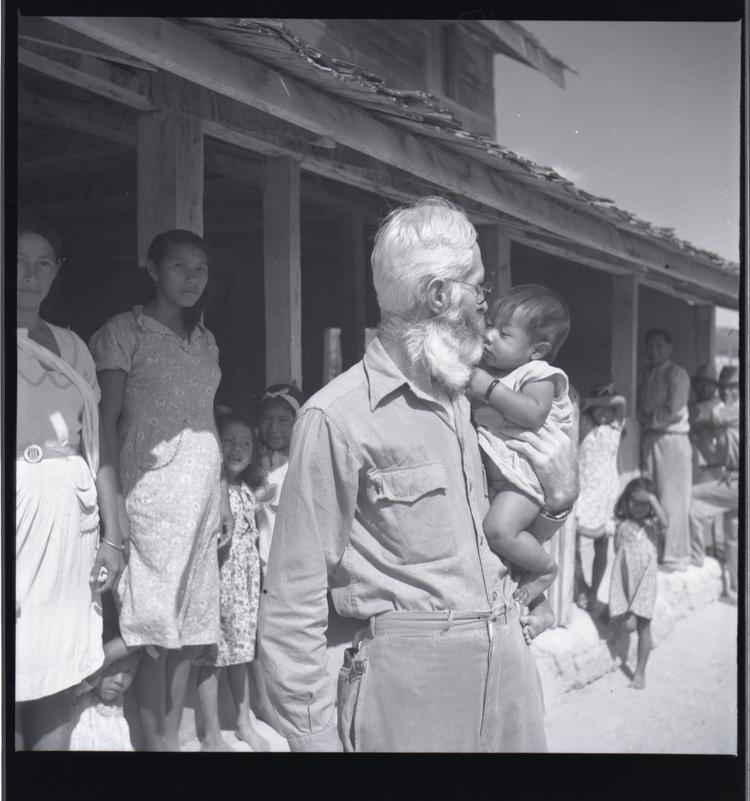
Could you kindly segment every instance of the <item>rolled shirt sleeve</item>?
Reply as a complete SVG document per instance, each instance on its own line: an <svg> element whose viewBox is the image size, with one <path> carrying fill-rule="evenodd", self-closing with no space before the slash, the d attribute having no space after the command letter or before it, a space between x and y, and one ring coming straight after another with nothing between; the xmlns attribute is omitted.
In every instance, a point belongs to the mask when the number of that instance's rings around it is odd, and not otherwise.
<svg viewBox="0 0 750 801"><path fill-rule="evenodd" d="M326 663L329 576L342 557L349 541L356 506L360 461L356 452L339 429L316 407L302 411L295 425L291 445L288 471L281 494L260 606L258 636L259 659L269 698L277 716L277 724L293 751L328 751L340 749L337 733L334 694Z"/></svg>

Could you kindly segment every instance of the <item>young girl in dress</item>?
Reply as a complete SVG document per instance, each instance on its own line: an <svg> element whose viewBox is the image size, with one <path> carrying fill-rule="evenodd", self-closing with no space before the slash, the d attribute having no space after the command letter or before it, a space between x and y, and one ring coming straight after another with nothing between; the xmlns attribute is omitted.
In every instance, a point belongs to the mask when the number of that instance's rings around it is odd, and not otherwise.
<svg viewBox="0 0 750 801"><path fill-rule="evenodd" d="M625 666L629 651L630 633L638 631L637 664L630 686L636 689L645 688L645 669L652 645L650 622L654 611L657 588L657 555L656 544L659 533L668 527L668 517L655 494L655 484L648 478L637 478L628 483L616 506L615 560L610 586L609 614L616 626L615 649Z"/></svg>
<svg viewBox="0 0 750 801"><path fill-rule="evenodd" d="M617 468L617 456L623 432L626 403L624 396L616 395L612 384L601 384L592 388L583 405L580 434L579 457L579 479L580 493L575 507L577 523L577 545L576 558L581 588L577 598L577 604L586 610L596 611L597 594L606 568L609 536L614 531L613 522L614 509L619 493L619 476ZM582 568L583 557L590 558L593 550L590 587L586 587Z"/></svg>
<svg viewBox="0 0 750 801"><path fill-rule="evenodd" d="M260 535L259 546L262 574L265 572L281 490L287 470L289 449L294 422L303 402L301 393L291 384L275 384L267 388L262 396L258 415L259 455L259 463L265 470L268 476L269 496L261 505L262 514L259 523Z"/></svg>
<svg viewBox="0 0 750 801"><path fill-rule="evenodd" d="M128 648L119 636L104 644L105 661L102 669L79 685L74 691L74 725L71 741L71 751L133 751L130 728L124 714L123 700L135 677L141 657L141 650Z"/></svg>
<svg viewBox="0 0 750 801"><path fill-rule="evenodd" d="M233 751L223 738L219 721L218 686L220 672L225 668L237 711L235 737L245 742L255 751L267 751L270 745L253 729L253 713L250 708L250 674L248 668L254 657L260 586L260 563L257 544L258 534L256 519L258 504L255 491L265 486L266 472L253 461L257 452L252 425L243 417L235 412L219 417L218 424L223 454L224 472L228 482L229 499L234 521L234 531L230 546L219 552L221 584L220 597L221 621L221 637L217 644L206 647L199 657L198 695L204 730L202 751Z"/></svg>
<svg viewBox="0 0 750 801"><path fill-rule="evenodd" d="M147 269L155 290L150 302L114 317L92 337L91 344L100 382L103 432L119 484L120 525L129 535L129 560L117 588L121 635L129 646L145 646L146 653L134 685L147 750L179 750L178 736L194 647L219 641L219 574L216 556L217 538L231 536L232 519L226 496L222 499L220 450L213 413L213 401L220 377L218 350L213 335L203 326L200 303L208 278L207 250L202 238L188 231L174 230L157 235L148 251Z"/></svg>

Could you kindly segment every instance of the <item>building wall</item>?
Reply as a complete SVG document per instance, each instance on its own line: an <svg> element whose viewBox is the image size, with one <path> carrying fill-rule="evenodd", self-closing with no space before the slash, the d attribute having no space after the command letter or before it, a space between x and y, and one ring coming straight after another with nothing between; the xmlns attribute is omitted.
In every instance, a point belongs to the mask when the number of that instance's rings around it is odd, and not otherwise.
<svg viewBox="0 0 750 801"><path fill-rule="evenodd" d="M559 353L555 364L567 372L571 382L581 393L585 393L595 384L609 381L611 372L611 279L609 274L565 260L513 242L511 254L511 276L513 285L525 283L535 283L549 287L561 295L569 306L571 317L571 328L569 336Z"/></svg>

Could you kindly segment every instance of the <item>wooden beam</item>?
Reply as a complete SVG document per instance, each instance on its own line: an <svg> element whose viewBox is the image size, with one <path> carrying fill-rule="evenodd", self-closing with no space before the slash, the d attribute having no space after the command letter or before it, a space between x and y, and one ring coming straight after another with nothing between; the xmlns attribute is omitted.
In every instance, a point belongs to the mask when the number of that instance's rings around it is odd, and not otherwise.
<svg viewBox="0 0 750 801"><path fill-rule="evenodd" d="M493 283L492 299L496 298L512 287L511 271L511 239L506 229L498 225L477 225L478 241L485 270L485 280Z"/></svg>
<svg viewBox="0 0 750 801"><path fill-rule="evenodd" d="M73 52L55 50L47 46L27 42L18 48L18 58L19 64L57 80L64 82L105 97L140 111L148 111L156 108L148 96L146 80L138 77L132 71L113 64L104 63L97 58Z"/></svg>
<svg viewBox="0 0 750 801"><path fill-rule="evenodd" d="M263 207L264 234L263 241L264 263L264 286L266 317L266 385L282 382L295 384L301 390L302 384L301 335L300 183L299 163L289 158L268 158L264 166Z"/></svg>
<svg viewBox="0 0 750 801"><path fill-rule="evenodd" d="M347 369L361 359L365 351L366 297L366 275L365 232L363 219L355 214L350 213L342 216L339 223L339 243L342 313L341 351L342 355L342 369Z"/></svg>
<svg viewBox="0 0 750 801"><path fill-rule="evenodd" d="M627 404L626 413L626 435L621 441L618 457L618 469L622 485L637 474L640 461L640 433L637 418L637 396L638 376L637 367L638 345L638 310L639 282L637 276L612 276L611 371L611 377L616 393L624 396Z"/></svg>
<svg viewBox="0 0 750 801"><path fill-rule="evenodd" d="M96 106L85 108L62 99L42 97L34 93L19 91L18 104L19 118L83 133L120 144L133 147L136 143L136 115L125 107L108 109Z"/></svg>
<svg viewBox="0 0 750 801"><path fill-rule="evenodd" d="M189 230L199 235L203 234L203 196L204 180L203 157L203 136L200 124L197 120L173 113L156 112L142 115L138 120L137 176L138 208L138 256L144 262L148 248L155 235L165 230L180 228Z"/></svg>
<svg viewBox="0 0 750 801"><path fill-rule="evenodd" d="M709 365L714 366L716 353L715 316L715 305L695 305L694 310L694 327L695 361L696 366Z"/></svg>
<svg viewBox="0 0 750 801"><path fill-rule="evenodd" d="M545 197L469 159L385 123L350 104L344 103L295 79L237 55L166 19L111 17L49 17L51 19L107 45L298 126L334 140L420 178L437 183L446 190L472 199L559 236L587 244L603 252L659 272L670 269L672 277L695 285L714 284L720 291L736 295L736 282L733 278L659 243L653 242L585 212L574 204Z"/></svg>

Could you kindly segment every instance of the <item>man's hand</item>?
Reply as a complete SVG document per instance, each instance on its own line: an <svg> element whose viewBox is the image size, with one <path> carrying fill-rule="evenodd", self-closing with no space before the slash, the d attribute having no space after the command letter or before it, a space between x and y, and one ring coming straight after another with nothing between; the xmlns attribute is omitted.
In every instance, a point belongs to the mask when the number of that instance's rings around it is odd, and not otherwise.
<svg viewBox="0 0 750 801"><path fill-rule="evenodd" d="M567 434L559 430L552 430L546 422L538 432L522 431L513 439L507 441L506 446L527 457L534 468L544 491L546 508L553 513L560 512L571 507L575 501L579 492L577 455L578 447L578 412L574 407L574 417L572 426Z"/></svg>

